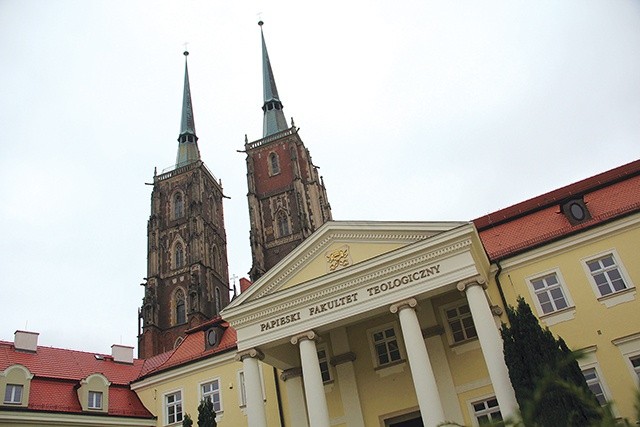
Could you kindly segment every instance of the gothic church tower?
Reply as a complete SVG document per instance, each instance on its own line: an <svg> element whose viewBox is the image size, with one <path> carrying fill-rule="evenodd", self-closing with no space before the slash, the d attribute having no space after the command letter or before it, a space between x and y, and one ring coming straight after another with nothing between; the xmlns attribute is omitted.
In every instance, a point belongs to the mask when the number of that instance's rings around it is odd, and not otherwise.
<svg viewBox="0 0 640 427"><path fill-rule="evenodd" d="M147 358L174 348L183 338L185 331L216 316L229 302L227 250L222 201L224 196L220 181L216 179L201 160L197 142L186 58L189 52L185 52L185 75L181 126L176 163L170 170L154 175L151 199L151 213L148 223L148 263L144 297L140 315L142 323L138 346L140 358Z"/></svg>
<svg viewBox="0 0 640 427"><path fill-rule="evenodd" d="M278 93L262 30L262 21L260 20L262 45L264 103L262 108L264 113L263 138L253 142L245 141L248 188L248 199L251 227L252 267L250 273L252 281L256 280L290 252L315 230L331 219L331 212L324 184L292 120L291 127L287 127L282 105Z"/></svg>

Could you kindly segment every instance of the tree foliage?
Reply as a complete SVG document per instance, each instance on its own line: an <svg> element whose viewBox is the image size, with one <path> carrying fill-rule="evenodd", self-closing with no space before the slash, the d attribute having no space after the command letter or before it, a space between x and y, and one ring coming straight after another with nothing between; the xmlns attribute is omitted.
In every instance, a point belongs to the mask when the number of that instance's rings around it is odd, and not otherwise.
<svg viewBox="0 0 640 427"><path fill-rule="evenodd" d="M182 427L192 427L193 423L193 421L190 416L191 415L185 414L183 418L182 425Z"/></svg>
<svg viewBox="0 0 640 427"><path fill-rule="evenodd" d="M537 425L546 427L565 426L586 426L598 422L602 416L602 411L595 397L588 387L576 360L576 355L572 353L561 338L555 339L548 328L543 329L527 304L521 296L516 308L508 307L507 312L510 325L503 325L501 331L504 342L504 354L510 377L524 419L534 420Z"/></svg>
<svg viewBox="0 0 640 427"><path fill-rule="evenodd" d="M216 417L216 413L213 407L213 404L210 399L203 399L198 407L198 427L216 427L217 423L215 419Z"/></svg>

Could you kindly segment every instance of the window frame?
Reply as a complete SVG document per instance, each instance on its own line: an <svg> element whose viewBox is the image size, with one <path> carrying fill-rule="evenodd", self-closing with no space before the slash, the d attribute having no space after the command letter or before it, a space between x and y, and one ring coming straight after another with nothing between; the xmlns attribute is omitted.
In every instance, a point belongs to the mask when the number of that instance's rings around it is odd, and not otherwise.
<svg viewBox="0 0 640 427"><path fill-rule="evenodd" d="M549 326L559 322L573 318L572 314L565 316L561 315L575 310L575 304L573 300L569 289L559 268L556 268L540 272L525 278L531 296L539 318L543 320ZM536 290L533 281L544 279L553 275L558 282L552 286L545 286L545 289ZM558 309L556 304L553 298L550 294L552 290L558 288L560 289L567 307ZM545 292L549 297L554 310L545 314L538 295Z"/></svg>
<svg viewBox="0 0 640 427"><path fill-rule="evenodd" d="M467 403L471 420L474 427L482 426L478 417L487 415L489 419L489 422L502 421L503 417L500 409L499 404L495 395L485 395L469 400ZM485 404L485 409L477 412L475 405L480 404ZM489 408L487 403L491 401L495 401L496 406ZM497 413L501 414L499 420L493 418L492 415Z"/></svg>
<svg viewBox="0 0 640 427"><path fill-rule="evenodd" d="M588 387L592 392L595 396L601 406L606 405L608 401L608 397L602 382L601 376L595 366L591 366L580 370L585 378L586 383ZM599 393L595 392L592 386L597 386ZM593 378L587 378L587 373L593 374ZM601 394L603 401L601 401L599 397Z"/></svg>
<svg viewBox="0 0 640 427"><path fill-rule="evenodd" d="M184 418L184 398L183 400L184 393L182 389L178 389L167 392L163 394L163 409L164 419L165 425L171 425L181 423ZM178 406L180 407L179 414L180 419L178 419L178 410L174 414L175 419L171 422L170 420L169 408ZM179 394L180 398L176 400L170 404L168 401L169 397L174 396Z"/></svg>
<svg viewBox="0 0 640 427"><path fill-rule="evenodd" d="M280 164L279 159L279 155L275 151L271 151L267 156L267 158L269 174L271 176L279 175L281 172Z"/></svg>
<svg viewBox="0 0 640 427"><path fill-rule="evenodd" d="M404 363L406 360L402 335L397 332L402 330L401 329L396 321L378 325L374 327L370 328L366 331L370 349L374 369L382 369L399 364ZM393 329L396 343L399 355L399 359L391 360L385 363L381 363L378 353L374 336L375 333L385 332L390 329ZM387 352L389 353L387 345Z"/></svg>
<svg viewBox="0 0 640 427"><path fill-rule="evenodd" d="M333 382L333 375L330 362L330 358L327 343L317 344L316 349L318 356L320 370L322 379L323 379L323 384L327 384ZM319 354L324 351L325 356L323 357ZM325 371L328 377L326 380L324 376ZM323 364L327 368L323 370Z"/></svg>
<svg viewBox="0 0 640 427"><path fill-rule="evenodd" d="M223 414L222 391L221 382L220 377L216 377L200 383L199 382L200 400L203 400L211 395L218 394L218 409L216 409L216 405L214 399L211 400L214 406L214 411L218 414ZM210 392L205 392L204 387L213 383L217 383L217 389Z"/></svg>
<svg viewBox="0 0 640 427"><path fill-rule="evenodd" d="M277 212L275 216L276 224L276 228L278 232L278 238L282 238L291 235L292 233L289 215L285 210L282 209Z"/></svg>
<svg viewBox="0 0 640 427"><path fill-rule="evenodd" d="M173 194L171 199L172 203L172 210L171 214L173 220L176 220L185 217L185 199L184 195L182 191L178 190Z"/></svg>
<svg viewBox="0 0 640 427"><path fill-rule="evenodd" d="M238 404L240 408L246 408L246 390L244 376L244 369L237 370L238 396ZM263 401L266 402L266 394L263 373L262 363L259 363L259 368L261 387Z"/></svg>
<svg viewBox="0 0 640 427"><path fill-rule="evenodd" d="M450 303L441 306L440 311L450 347L465 345L464 344L478 340L477 329L473 320L469 304L466 298L464 299L460 299ZM470 318L473 323L473 328L475 332L475 336L469 337L463 324L462 330L464 334L464 340L456 340L451 324L447 315L447 311L455 308L457 309L463 306L467 306L469 310L468 316L461 318L459 314L457 316L462 323L462 319Z"/></svg>
<svg viewBox="0 0 640 427"><path fill-rule="evenodd" d="M606 380L600 368L596 355L597 346L592 346L582 349L581 350L583 355L578 361L580 369L584 377L584 372L593 368L597 376L598 383L603 393L606 402L611 402L612 395L607 385ZM615 416L616 410L615 405L613 403L611 406Z"/></svg>
<svg viewBox="0 0 640 427"><path fill-rule="evenodd" d="M596 297L600 301L604 303L608 308L618 304L635 299L635 286L625 268L621 258L615 249L610 249L581 259L582 265ZM624 281L625 289L615 290L607 274L607 284L612 291L606 294L602 294L594 275L589 266L589 262L598 261L608 257L611 257L623 283ZM610 269L604 271L610 271Z"/></svg>
<svg viewBox="0 0 640 427"><path fill-rule="evenodd" d="M88 391L87 400L87 408L90 410L102 410L103 408L103 392L99 391L90 390ZM98 401L98 405L96 405L96 398L99 398L97 399Z"/></svg>
<svg viewBox="0 0 640 427"><path fill-rule="evenodd" d="M4 404L13 405L21 405L23 398L25 389L24 384L6 383L3 401ZM19 399L15 401L16 390L19 390ZM10 393L10 398L8 401L7 397ZM11 390L11 393L8 392Z"/></svg>

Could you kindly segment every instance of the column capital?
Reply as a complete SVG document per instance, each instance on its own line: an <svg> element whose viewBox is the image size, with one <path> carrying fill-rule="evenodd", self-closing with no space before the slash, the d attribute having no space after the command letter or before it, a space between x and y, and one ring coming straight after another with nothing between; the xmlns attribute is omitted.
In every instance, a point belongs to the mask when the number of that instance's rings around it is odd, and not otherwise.
<svg viewBox="0 0 640 427"><path fill-rule="evenodd" d="M290 379L303 376L302 375L302 368L301 367L297 367L293 368L287 369L282 372L280 376L281 380L286 382L289 378Z"/></svg>
<svg viewBox="0 0 640 427"><path fill-rule="evenodd" d="M403 300L393 304L390 307L390 311L394 314L405 308L414 308L417 306L417 302L415 298L408 298L410 299Z"/></svg>
<svg viewBox="0 0 640 427"><path fill-rule="evenodd" d="M480 276L477 276L470 278L460 281L457 285L457 289L462 292L465 292L469 287L478 285L485 289L487 288L486 280L482 277Z"/></svg>
<svg viewBox="0 0 640 427"><path fill-rule="evenodd" d="M261 361L264 357L264 355L259 349L255 348L250 349L239 352L236 353L235 357L235 361L243 361L246 357L255 358Z"/></svg>
<svg viewBox="0 0 640 427"><path fill-rule="evenodd" d="M297 345L299 341L306 340L316 340L318 339L318 335L312 330L310 330L294 336L290 340L293 345Z"/></svg>

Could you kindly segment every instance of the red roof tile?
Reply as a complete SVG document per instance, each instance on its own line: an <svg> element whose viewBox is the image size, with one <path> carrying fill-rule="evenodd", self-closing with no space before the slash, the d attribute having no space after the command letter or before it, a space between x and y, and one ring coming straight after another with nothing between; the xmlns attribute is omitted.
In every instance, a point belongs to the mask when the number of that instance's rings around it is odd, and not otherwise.
<svg viewBox="0 0 640 427"><path fill-rule="evenodd" d="M531 248L632 213L640 211L640 160L567 186L474 220L487 254L492 261L511 256ZM571 225L560 209L560 203L575 197L583 197L592 218L578 225Z"/></svg>
<svg viewBox="0 0 640 427"><path fill-rule="evenodd" d="M236 346L237 335L235 330L219 318L216 318L187 332L185 338L175 350L164 354L165 358L163 362L156 365L154 369L145 370L144 374L140 375L140 378L154 374L179 366L234 349ZM225 329L220 341L216 347L208 349L205 348L205 330L214 324L217 324Z"/></svg>
<svg viewBox="0 0 640 427"><path fill-rule="evenodd" d="M0 341L0 371L4 371L7 367L17 364L25 366L34 376L31 381L28 409L36 411L82 413L81 405L78 399L77 390L80 381L95 373L99 373L105 376L111 384L109 391L109 415L152 418L152 414L144 408L137 395L129 388L129 384L139 376L144 363L144 360L134 360L134 364L116 363L110 355L85 352L41 346L38 345L36 353L16 351L12 342Z"/></svg>

